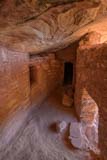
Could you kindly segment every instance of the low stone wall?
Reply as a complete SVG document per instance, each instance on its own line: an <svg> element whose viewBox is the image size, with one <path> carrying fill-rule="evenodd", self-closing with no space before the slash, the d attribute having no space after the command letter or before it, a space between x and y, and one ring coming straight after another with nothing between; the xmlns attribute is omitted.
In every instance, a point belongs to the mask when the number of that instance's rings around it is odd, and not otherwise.
<svg viewBox="0 0 107 160"><path fill-rule="evenodd" d="M59 85L61 85L63 80L63 66L58 59L56 59L54 54L48 54L46 55L41 57L37 57L30 60L30 65L34 67L35 68L34 77L36 78L35 82L31 85L31 99L32 105L34 105L38 103L38 101L40 101L47 97L51 91Z"/></svg>

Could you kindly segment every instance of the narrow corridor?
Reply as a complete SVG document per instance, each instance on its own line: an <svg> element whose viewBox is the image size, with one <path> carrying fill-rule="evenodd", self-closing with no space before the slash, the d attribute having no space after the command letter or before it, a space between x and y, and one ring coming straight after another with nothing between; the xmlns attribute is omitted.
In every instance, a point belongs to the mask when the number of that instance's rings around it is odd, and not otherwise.
<svg viewBox="0 0 107 160"><path fill-rule="evenodd" d="M67 122L69 128L69 123L75 121L77 121L75 117L74 110L73 108L67 107L62 105L62 91L58 89L56 93L55 91L52 96L48 97L39 107L32 108L29 115L26 119L26 124L21 127L20 130L14 138L13 136L11 143L6 145L5 145L4 149L0 143L0 156L1 154L0 160L88 160L90 156L88 152L75 149L72 146L68 140L69 133L67 131L63 133L57 133L55 129L55 124L59 121L63 121ZM15 128L17 126L14 126L14 130ZM13 131L9 132L12 133ZM20 117L19 118L21 121ZM17 122L18 124L18 119Z"/></svg>

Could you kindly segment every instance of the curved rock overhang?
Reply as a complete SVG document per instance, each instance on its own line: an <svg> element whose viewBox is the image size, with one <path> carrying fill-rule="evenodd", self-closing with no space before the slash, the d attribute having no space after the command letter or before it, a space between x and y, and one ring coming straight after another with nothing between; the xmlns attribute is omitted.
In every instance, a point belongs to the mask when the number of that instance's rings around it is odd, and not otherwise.
<svg viewBox="0 0 107 160"><path fill-rule="evenodd" d="M69 45L73 42L81 38L85 34L90 32L95 31L101 34L100 44L101 43L106 42L107 38L107 23L106 19L107 19L106 15L103 15L102 16L102 12L101 7L102 7L101 3L93 3L91 0L90 2L86 1L81 1L79 2L72 3L66 4L60 4L62 5L47 7L49 8L43 11L45 12L38 12L41 14L31 16L23 21L18 21L18 23L16 23L13 16L13 20L11 16L6 19L8 25L4 26L6 27L1 26L0 31L0 45L5 46L12 50L22 52L30 52L35 54L37 53L44 52L50 50L52 51L67 47ZM14 23L9 23L10 21L12 22L12 19ZM104 14L104 10L103 9L103 14ZM1 18L3 18L2 15Z"/></svg>

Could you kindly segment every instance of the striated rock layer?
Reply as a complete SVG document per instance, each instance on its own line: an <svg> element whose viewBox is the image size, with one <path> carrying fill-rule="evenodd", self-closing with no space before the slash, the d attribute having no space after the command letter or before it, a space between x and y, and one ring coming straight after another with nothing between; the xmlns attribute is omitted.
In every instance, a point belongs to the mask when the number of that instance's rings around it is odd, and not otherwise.
<svg viewBox="0 0 107 160"><path fill-rule="evenodd" d="M103 32L106 32L107 23L105 19L97 20L101 11L102 14L101 5L100 3L93 3L92 1L88 2L86 1L82 1L84 2L78 2L71 4L60 5L52 7L52 6L43 12L38 12L41 14L37 16L32 16L26 20L24 21L20 20L20 24L15 21L19 15L19 13L15 12L16 16L14 14L14 17L13 15L14 11L8 12L12 14L7 18L5 19L6 25L4 26L3 24L4 20L2 20L2 16L1 16L2 26L1 24L0 35L0 44L4 45L12 49L13 50L15 50L23 52L32 52L36 53L46 51L50 49L56 50L57 49L63 48L70 44L74 41L78 39L86 33L97 29L100 33L101 31L103 37ZM2 11L1 15L4 13L6 12ZM92 21L96 20L96 22ZM102 26L102 22L104 22L103 24ZM21 11L20 16L22 13Z"/></svg>

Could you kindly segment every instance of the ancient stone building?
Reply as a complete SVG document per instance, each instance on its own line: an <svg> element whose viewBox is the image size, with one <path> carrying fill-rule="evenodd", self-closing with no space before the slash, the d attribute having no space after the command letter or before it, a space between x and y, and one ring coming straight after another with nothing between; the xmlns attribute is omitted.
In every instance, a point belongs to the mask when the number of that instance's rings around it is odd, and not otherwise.
<svg viewBox="0 0 107 160"><path fill-rule="evenodd" d="M5 0L0 2L0 85L0 160L25 160L89 160L107 160L107 131L106 127L107 123L107 38L107 0L52 0L30 0Z"/></svg>

